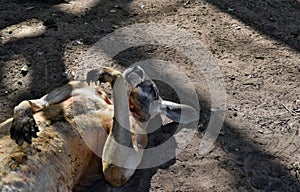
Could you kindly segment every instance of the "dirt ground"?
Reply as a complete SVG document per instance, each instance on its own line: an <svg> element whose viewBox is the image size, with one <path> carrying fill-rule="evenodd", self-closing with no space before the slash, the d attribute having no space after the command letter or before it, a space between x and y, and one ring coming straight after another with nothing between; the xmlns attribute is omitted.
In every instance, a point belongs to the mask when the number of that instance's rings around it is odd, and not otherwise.
<svg viewBox="0 0 300 192"><path fill-rule="evenodd" d="M138 170L133 178L122 188L111 188L100 175L88 187L83 182L74 190L85 191L300 191L300 0L294 0L177 0L133 0L88 0L84 1L74 0L63 2L56 0L42 0L38 1L22 0L1 0L0 9L0 122L12 116L14 106L24 99L38 98L72 79L83 56L89 48L103 36L129 24L150 22L174 25L193 34L201 40L212 53L223 73L227 94L227 113L223 128L212 151L201 157L197 152L200 140L210 116L210 103L208 90L198 90L201 108L201 119L198 132L183 153L164 165L146 170ZM131 63L143 58L157 57L162 59L180 62L185 66L187 61L175 52L163 47L154 47L150 45L126 51L116 58L121 65ZM24 75L21 70L25 63L28 67L28 73ZM193 74L191 70L186 72Z"/></svg>

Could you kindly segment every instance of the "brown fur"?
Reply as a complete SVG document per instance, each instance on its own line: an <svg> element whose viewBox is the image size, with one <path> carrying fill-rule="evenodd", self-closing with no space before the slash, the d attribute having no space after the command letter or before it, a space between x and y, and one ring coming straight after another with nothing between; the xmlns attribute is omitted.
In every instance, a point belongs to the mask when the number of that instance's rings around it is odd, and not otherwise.
<svg viewBox="0 0 300 192"><path fill-rule="evenodd" d="M106 139L108 133L110 133L113 126L113 110L112 103L103 89L99 87L89 88L86 83L74 82L70 83L37 100L25 101L21 102L15 109L14 120L10 120L1 124L0 131L1 135L0 146L0 152L1 156L0 161L2 168L0 168L0 189L10 191L26 190L33 191L71 191L73 186L77 183L81 175L94 155L91 149L102 152ZM17 145L9 138L8 133L9 128L14 126L17 131L23 123L22 131L30 131L30 127L34 124L23 122L25 117L31 121L36 122L40 131L37 139L33 139L32 145L17 143L22 146ZM104 174L107 179L112 185L119 186L125 183L131 177L123 173L127 170L109 164L109 168ZM136 148L144 148L147 144L147 135L131 133L131 141ZM89 141L86 145L83 136L79 134L84 132L83 128L90 128L99 134L90 134ZM97 99L88 96L84 94L85 89L94 89L96 94ZM135 122L135 118L131 118L131 124L133 129L139 129ZM113 84L115 80L115 76L108 75L108 81ZM98 111L96 112L90 112L91 107ZM120 75L119 71L112 74ZM18 139L15 135L12 139ZM89 104L90 100L94 101Z"/></svg>

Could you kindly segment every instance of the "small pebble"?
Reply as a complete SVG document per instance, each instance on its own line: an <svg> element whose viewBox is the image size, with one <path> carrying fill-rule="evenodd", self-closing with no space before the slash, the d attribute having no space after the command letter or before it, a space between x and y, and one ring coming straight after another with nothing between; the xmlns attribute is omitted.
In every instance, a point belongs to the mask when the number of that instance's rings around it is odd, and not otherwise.
<svg viewBox="0 0 300 192"><path fill-rule="evenodd" d="M83 42L80 40L76 40L76 43L79 45L83 45Z"/></svg>
<svg viewBox="0 0 300 192"><path fill-rule="evenodd" d="M63 77L67 76L68 73L66 71L62 73L62 76L65 76Z"/></svg>
<svg viewBox="0 0 300 192"><path fill-rule="evenodd" d="M235 28L236 30L240 30L242 28L240 26L236 26Z"/></svg>

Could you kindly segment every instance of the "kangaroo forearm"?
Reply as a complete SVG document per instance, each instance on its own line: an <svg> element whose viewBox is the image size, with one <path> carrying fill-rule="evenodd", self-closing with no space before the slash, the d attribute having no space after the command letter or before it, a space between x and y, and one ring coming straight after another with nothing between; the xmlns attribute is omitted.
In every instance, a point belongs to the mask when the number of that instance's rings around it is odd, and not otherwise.
<svg viewBox="0 0 300 192"><path fill-rule="evenodd" d="M72 91L79 88L86 86L86 83L73 81L75 82L70 82L62 87L56 89L52 91L48 94L39 99L32 100L26 101L21 102L15 109L16 110L20 108L24 109L26 108L30 108L32 112L33 113L37 112L43 109L52 105L60 103L65 100L72 96Z"/></svg>

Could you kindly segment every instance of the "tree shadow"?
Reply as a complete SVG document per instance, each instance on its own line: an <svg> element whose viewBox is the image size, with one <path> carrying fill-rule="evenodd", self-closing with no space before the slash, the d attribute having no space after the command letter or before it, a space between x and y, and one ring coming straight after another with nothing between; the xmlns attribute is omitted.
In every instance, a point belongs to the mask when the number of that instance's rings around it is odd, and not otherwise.
<svg viewBox="0 0 300 192"><path fill-rule="evenodd" d="M131 1L123 0L117 2L109 1L99 1L97 4L87 8L82 12L71 13L60 9L58 5L67 5L69 4L59 0L33 1L29 0L15 1L4 0L0 6L1 11L0 16L1 20L0 25L0 31L8 27L23 22L30 24L32 19L42 22L46 29L44 33L34 36L26 36L22 38L12 39L4 43L0 43L0 59L6 63L0 67L1 81L1 90L10 90L5 94L1 94L0 96L3 103L7 104L5 115L1 117L1 121L9 117L13 113L13 109L21 100L37 98L64 84L72 79L72 73L77 73L68 69L79 64L75 58L69 58L73 66L65 66L65 59L64 55L66 51L70 50L71 53L78 50L82 43L85 45L93 44L106 34L111 32L115 29L114 26L126 21L130 12L127 6ZM26 63L29 68L28 74L25 77L20 74L21 69ZM116 13L110 13L111 8L117 9ZM69 49L68 44L75 46L74 50ZM13 70L13 73L6 73L5 69ZM11 31L6 31L8 38L14 29ZM91 30L86 30L88 26Z"/></svg>
<svg viewBox="0 0 300 192"><path fill-rule="evenodd" d="M272 191L298 191L300 187L299 179L294 175L292 175L290 170L286 166L279 163L279 157L269 152L262 149L259 143L248 137L243 133L238 131L238 129L233 125L231 123L225 122L223 129L223 134L219 136L217 143L226 153L230 154L230 158L220 162L221 167L232 173L232 175L236 176L236 180L240 183L245 183L247 188L251 190Z"/></svg>
<svg viewBox="0 0 300 192"><path fill-rule="evenodd" d="M285 44L298 51L300 51L300 5L299 1L295 0L275 0L271 1L253 0L242 0L238 1L232 0L205 0L209 3L215 6L222 11L228 13L233 16L247 25L260 32L265 34L274 39Z"/></svg>

